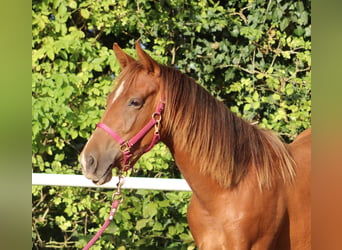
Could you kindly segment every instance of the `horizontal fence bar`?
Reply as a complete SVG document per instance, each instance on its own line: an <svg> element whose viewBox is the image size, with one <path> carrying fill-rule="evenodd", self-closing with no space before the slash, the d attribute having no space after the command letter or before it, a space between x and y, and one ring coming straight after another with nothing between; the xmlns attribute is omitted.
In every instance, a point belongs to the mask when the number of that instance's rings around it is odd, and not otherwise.
<svg viewBox="0 0 342 250"><path fill-rule="evenodd" d="M110 181L100 186L95 185L93 182L82 175L53 174L37 173L32 173L32 185L53 186L85 187L100 188L104 188L115 189L118 181L118 177L114 176ZM154 190L177 191L192 191L184 179L170 179L156 178L134 177L126 177L122 189L139 189Z"/></svg>

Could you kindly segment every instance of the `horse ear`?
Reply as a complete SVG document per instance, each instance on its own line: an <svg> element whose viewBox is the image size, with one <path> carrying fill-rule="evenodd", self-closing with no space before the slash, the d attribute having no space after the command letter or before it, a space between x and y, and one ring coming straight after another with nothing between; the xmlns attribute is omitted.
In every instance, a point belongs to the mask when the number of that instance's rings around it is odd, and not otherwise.
<svg viewBox="0 0 342 250"><path fill-rule="evenodd" d="M114 43L113 46L113 50L118 60L121 67L121 69L125 68L127 65L136 60L123 51L117 43Z"/></svg>
<svg viewBox="0 0 342 250"><path fill-rule="evenodd" d="M142 64L147 71L153 73L157 76L159 76L160 72L160 68L159 64L148 55L141 47L139 41L136 41L135 43L136 47L137 55Z"/></svg>

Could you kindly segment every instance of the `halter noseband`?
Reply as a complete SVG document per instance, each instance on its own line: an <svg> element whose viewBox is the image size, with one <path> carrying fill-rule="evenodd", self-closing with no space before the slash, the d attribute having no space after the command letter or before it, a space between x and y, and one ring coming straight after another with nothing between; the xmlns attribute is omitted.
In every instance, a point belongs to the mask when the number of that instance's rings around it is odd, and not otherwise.
<svg viewBox="0 0 342 250"><path fill-rule="evenodd" d="M129 140L125 141L121 137L105 124L100 122L96 126L103 129L113 137L113 139L117 141L120 145L120 149L123 154L123 170L126 171L133 167L137 160L138 159L131 161L132 156L133 158L133 154L130 149L139 141L154 127L155 131L151 142L148 148L143 152L145 153L149 151L159 142L160 136L159 132L162 115L161 115L164 109L165 101L161 100L160 101L157 106L155 111L152 115L151 119L138 133Z"/></svg>

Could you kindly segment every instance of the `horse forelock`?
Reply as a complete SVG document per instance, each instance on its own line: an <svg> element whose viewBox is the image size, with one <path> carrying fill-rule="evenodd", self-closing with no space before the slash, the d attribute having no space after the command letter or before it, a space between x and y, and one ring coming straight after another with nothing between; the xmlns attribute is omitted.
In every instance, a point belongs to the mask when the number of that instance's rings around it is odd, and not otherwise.
<svg viewBox="0 0 342 250"><path fill-rule="evenodd" d="M125 85L124 89L120 90L123 91L129 89L131 85L136 79L139 73L143 70L143 66L137 61L134 61L122 70L122 71L119 75L116 81L116 89L114 90L115 92L116 93L122 85L123 81L125 84Z"/></svg>
<svg viewBox="0 0 342 250"><path fill-rule="evenodd" d="M190 150L192 162L197 163L202 173L211 177L218 182L221 187L226 188L237 186L253 166L256 171L257 179L260 188L272 186L275 181L291 182L295 175L294 162L285 144L272 132L257 128L235 115L222 103L213 97L202 87L189 77L177 70L166 66L161 66L161 76L166 96L166 104L164 118L166 124L165 129L166 136L172 135L183 150Z"/></svg>

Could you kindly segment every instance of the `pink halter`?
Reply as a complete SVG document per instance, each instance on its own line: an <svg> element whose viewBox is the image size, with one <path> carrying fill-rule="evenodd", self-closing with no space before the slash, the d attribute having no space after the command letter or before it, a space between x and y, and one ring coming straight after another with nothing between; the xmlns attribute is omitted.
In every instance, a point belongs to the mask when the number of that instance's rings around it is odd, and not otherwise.
<svg viewBox="0 0 342 250"><path fill-rule="evenodd" d="M155 111L152 115L151 119L137 134L127 141L124 140L116 133L113 130L103 123L97 123L97 127L104 129L108 133L120 144L120 149L123 154L123 170L126 171L133 167L138 159L131 161L132 156L133 158L133 154L130 149L139 141L154 127L155 129L153 137L151 142L148 148L143 152L145 153L149 151L159 142L160 136L159 132L161 119L162 117L161 113L164 111L165 103L162 99L158 104Z"/></svg>

